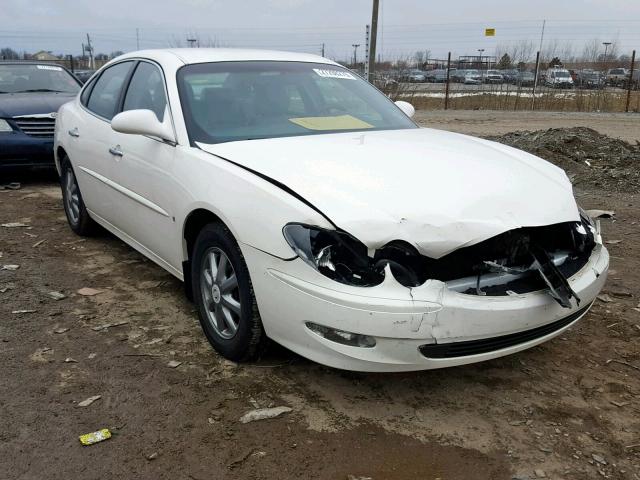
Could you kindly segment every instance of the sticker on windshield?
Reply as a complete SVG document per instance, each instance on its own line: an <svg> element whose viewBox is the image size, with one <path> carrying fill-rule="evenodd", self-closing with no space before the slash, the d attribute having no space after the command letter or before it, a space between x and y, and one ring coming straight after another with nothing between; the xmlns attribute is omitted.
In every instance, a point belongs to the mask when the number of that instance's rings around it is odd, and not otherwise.
<svg viewBox="0 0 640 480"><path fill-rule="evenodd" d="M316 72L319 76L327 78L348 79L354 80L357 78L349 72L339 70L319 69L313 68L314 72Z"/></svg>
<svg viewBox="0 0 640 480"><path fill-rule="evenodd" d="M62 71L62 68L58 66L39 65L36 65L37 69L44 70Z"/></svg>

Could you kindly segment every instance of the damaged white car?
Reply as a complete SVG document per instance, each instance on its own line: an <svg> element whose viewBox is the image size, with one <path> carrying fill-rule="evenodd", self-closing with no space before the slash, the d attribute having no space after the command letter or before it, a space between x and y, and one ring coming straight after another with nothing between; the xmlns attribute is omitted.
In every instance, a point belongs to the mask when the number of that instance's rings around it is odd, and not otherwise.
<svg viewBox="0 0 640 480"><path fill-rule="evenodd" d="M61 107L56 124L55 151L68 221L72 229L83 236L99 224L182 280L198 308L201 325L212 346L227 358L238 361L256 358L269 338L310 359L333 367L364 371L405 371L453 366L490 359L529 348L560 334L585 314L605 282L609 257L603 246L598 225L576 206L569 180L562 170L529 154L496 143L447 132L420 128L410 119L414 109L403 101L395 104L362 79L333 62L316 56L278 52L225 49L179 49L136 52L117 58L92 77L76 100Z"/></svg>

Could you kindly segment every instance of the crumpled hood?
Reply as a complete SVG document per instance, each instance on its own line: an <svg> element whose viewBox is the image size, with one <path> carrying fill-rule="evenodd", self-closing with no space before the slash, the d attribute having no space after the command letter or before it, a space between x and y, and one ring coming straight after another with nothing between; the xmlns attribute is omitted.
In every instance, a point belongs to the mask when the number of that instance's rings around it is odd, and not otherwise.
<svg viewBox="0 0 640 480"><path fill-rule="evenodd" d="M337 226L353 235L373 250L393 240L403 240L416 246L423 255L439 258L461 247L474 244L515 228L539 226L579 220L579 214L568 178L558 167L525 152L490 141L433 129L409 129L403 130L329 134L234 142L210 145L198 144L202 149L258 172L285 185L319 209Z"/></svg>
<svg viewBox="0 0 640 480"><path fill-rule="evenodd" d="M29 93L0 94L0 118L8 118L16 116L39 114L46 114L56 112L65 103L69 102L77 95L72 93L52 92L31 92Z"/></svg>

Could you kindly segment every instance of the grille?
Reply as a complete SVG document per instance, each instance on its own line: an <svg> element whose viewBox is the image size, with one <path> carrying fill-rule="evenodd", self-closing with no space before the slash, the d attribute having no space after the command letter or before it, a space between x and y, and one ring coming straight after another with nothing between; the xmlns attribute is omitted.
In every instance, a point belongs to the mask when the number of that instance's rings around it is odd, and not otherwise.
<svg viewBox="0 0 640 480"><path fill-rule="evenodd" d="M55 118L41 117L21 117L13 119L22 132L29 136L45 138L46 137L54 137L55 122Z"/></svg>
<svg viewBox="0 0 640 480"><path fill-rule="evenodd" d="M491 352L525 343L545 336L555 332L567 326L576 320L588 310L591 305L591 303L570 315L561 319L546 325L532 329L507 335L484 339L469 341L424 345L419 348L422 355L428 358L439 359L461 357Z"/></svg>

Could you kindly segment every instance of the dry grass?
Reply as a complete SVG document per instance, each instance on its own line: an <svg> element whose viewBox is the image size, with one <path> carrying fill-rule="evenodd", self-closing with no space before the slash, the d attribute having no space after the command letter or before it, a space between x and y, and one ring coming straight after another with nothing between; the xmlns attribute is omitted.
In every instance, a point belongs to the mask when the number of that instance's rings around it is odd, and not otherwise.
<svg viewBox="0 0 640 480"><path fill-rule="evenodd" d="M484 85L475 89L463 88L458 84L451 84L450 88L449 109L482 110L525 110L591 112L625 112L627 92L620 89L590 90L573 89L569 90L560 90L543 87L537 90L534 107L531 88L520 88L506 84L493 86ZM410 102L418 109L443 109L445 86L440 89L426 91L414 85L401 84L386 92L394 100L405 100ZM640 112L640 90L631 91L630 111Z"/></svg>

